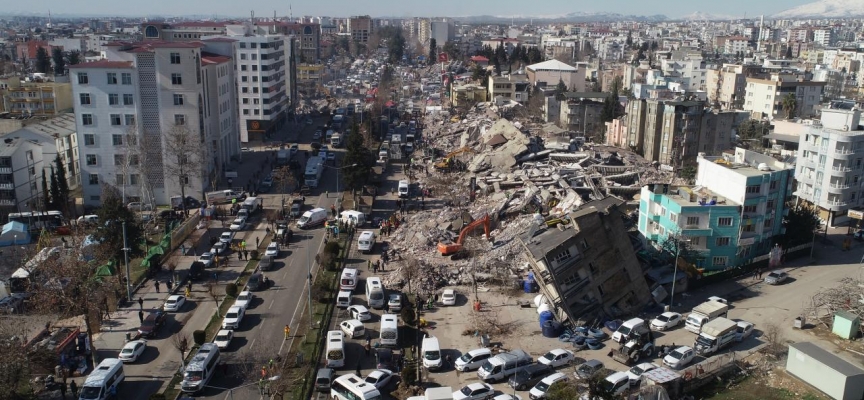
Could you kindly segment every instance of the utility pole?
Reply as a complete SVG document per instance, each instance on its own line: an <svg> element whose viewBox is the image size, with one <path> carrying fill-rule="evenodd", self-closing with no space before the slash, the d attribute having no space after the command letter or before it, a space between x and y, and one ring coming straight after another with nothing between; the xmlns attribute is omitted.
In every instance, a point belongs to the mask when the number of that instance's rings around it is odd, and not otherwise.
<svg viewBox="0 0 864 400"><path fill-rule="evenodd" d="M124 246L122 250L124 253L125 264L126 280L127 301L132 302L131 287L131 281L129 263L129 251L131 250L128 245L127 241L126 226L126 221L122 222L123 234L123 240Z"/></svg>

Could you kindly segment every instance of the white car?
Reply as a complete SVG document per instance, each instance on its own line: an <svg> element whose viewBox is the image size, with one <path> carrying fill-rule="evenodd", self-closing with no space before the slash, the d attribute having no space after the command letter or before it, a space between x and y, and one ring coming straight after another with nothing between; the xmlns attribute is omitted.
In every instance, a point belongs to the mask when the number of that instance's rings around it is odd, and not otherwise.
<svg viewBox="0 0 864 400"><path fill-rule="evenodd" d="M552 385L560 381L567 381L568 379L567 375L559 372L548 376L535 385L532 389L529 390L529 395L530 399L541 399L545 398L547 393Z"/></svg>
<svg viewBox="0 0 864 400"><path fill-rule="evenodd" d="M244 309L248 309L249 306L254 298L254 294L249 290L245 290L240 292L234 304L236 306L242 307Z"/></svg>
<svg viewBox="0 0 864 400"><path fill-rule="evenodd" d="M143 353L146 348L146 340L137 340L126 343L119 353L118 358L123 362L135 362Z"/></svg>
<svg viewBox="0 0 864 400"><path fill-rule="evenodd" d="M210 250L210 254L211 252L214 256L217 254L224 256L228 248L228 243L220 241L216 243L215 243L211 249Z"/></svg>
<svg viewBox="0 0 864 400"><path fill-rule="evenodd" d="M685 366L692 361L695 355L694 350L690 347L686 346L682 346L670 352L670 354L664 357L663 361L664 365L674 369L679 369Z"/></svg>
<svg viewBox="0 0 864 400"><path fill-rule="evenodd" d="M239 217L234 219L232 223L229 227L232 231L237 231L242 230L245 228L246 224L246 217Z"/></svg>
<svg viewBox="0 0 864 400"><path fill-rule="evenodd" d="M279 246L279 244L275 242L271 242L267 247L265 251L265 256L271 256L276 257L278 256L280 251Z"/></svg>
<svg viewBox="0 0 864 400"><path fill-rule="evenodd" d="M351 314L352 318L364 322L370 320L372 316L368 309L362 305L353 305L347 308L348 312Z"/></svg>
<svg viewBox="0 0 864 400"><path fill-rule="evenodd" d="M472 383L453 393L453 400L482 400L494 394L495 390L491 385L484 383Z"/></svg>
<svg viewBox="0 0 864 400"><path fill-rule="evenodd" d="M218 331L213 343L216 344L219 349L226 349L230 344L234 336L233 330L224 329L219 331Z"/></svg>
<svg viewBox="0 0 864 400"><path fill-rule="evenodd" d="M491 400L522 400L522 397L518 395L508 394L502 394L497 396L496 396Z"/></svg>
<svg viewBox="0 0 864 400"><path fill-rule="evenodd" d="M393 376L393 372L389 370L385 369L378 369L369 373L365 379L364 378L365 382L374 385L377 389L381 389L387 386L391 380Z"/></svg>
<svg viewBox="0 0 864 400"><path fill-rule="evenodd" d="M229 308L226 314L222 324L222 329L237 329L239 326L246 311L241 307L235 305Z"/></svg>
<svg viewBox="0 0 864 400"><path fill-rule="evenodd" d="M180 310L185 303L186 299L184 295L170 295L164 304L164 311L169 312L176 312Z"/></svg>
<svg viewBox="0 0 864 400"><path fill-rule="evenodd" d="M221 234L219 238L219 241L223 243L230 243L232 242L235 235L235 232L231 231L226 231Z"/></svg>
<svg viewBox="0 0 864 400"><path fill-rule="evenodd" d="M746 321L738 321L736 331L736 341L740 342L749 337L752 333L754 328L754 324Z"/></svg>
<svg viewBox="0 0 864 400"><path fill-rule="evenodd" d="M211 266L213 262L214 256L214 254L210 252L205 252L199 257L197 261L201 262L204 264L205 268Z"/></svg>
<svg viewBox="0 0 864 400"><path fill-rule="evenodd" d="M402 307L402 293L391 293L388 298L387 308L391 312L397 312L401 311Z"/></svg>
<svg viewBox="0 0 864 400"><path fill-rule="evenodd" d="M676 312L665 312L654 318L651 322L651 328L656 330L661 331L673 328L680 324L683 320L681 314Z"/></svg>
<svg viewBox="0 0 864 400"><path fill-rule="evenodd" d="M655 369L659 367L657 364L652 363L642 363L632 367L627 373L629 377L630 385L634 386L639 384L641 380L641 375L651 370Z"/></svg>
<svg viewBox="0 0 864 400"><path fill-rule="evenodd" d="M544 364L554 368L570 364L574 360L575 356L571 351L559 348L551 350L543 356L538 359L538 363Z"/></svg>
<svg viewBox="0 0 864 400"><path fill-rule="evenodd" d="M447 289L445 290L444 290L441 297L441 301L442 305L448 305L452 306L456 304L456 295L455 290L451 289Z"/></svg>

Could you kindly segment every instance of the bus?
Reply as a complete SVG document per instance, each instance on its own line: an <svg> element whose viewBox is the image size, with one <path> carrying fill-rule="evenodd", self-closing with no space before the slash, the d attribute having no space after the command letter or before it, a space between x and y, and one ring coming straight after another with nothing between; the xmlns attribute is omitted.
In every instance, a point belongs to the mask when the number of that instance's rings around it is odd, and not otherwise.
<svg viewBox="0 0 864 400"><path fill-rule="evenodd" d="M326 366L329 368L340 368L344 366L345 362L344 339L343 331L328 331L327 335L326 354Z"/></svg>
<svg viewBox="0 0 864 400"><path fill-rule="evenodd" d="M331 386L331 398L341 400L381 400L382 396L375 386L366 382L361 378L354 374L347 374L339 377L335 380Z"/></svg>
<svg viewBox="0 0 864 400"><path fill-rule="evenodd" d="M41 231L43 228L52 231L64 225L64 215L59 211L36 211L34 212L28 212L10 213L8 216L8 222L18 222L27 225L28 230L35 232Z"/></svg>
<svg viewBox="0 0 864 400"><path fill-rule="evenodd" d="M398 345L398 324L397 315L393 314L384 314L381 316L380 329L380 345L385 346L394 347Z"/></svg>
<svg viewBox="0 0 864 400"><path fill-rule="evenodd" d="M366 289L367 303L370 308L380 309L384 308L385 300L385 295L383 286L379 277L370 277L366 279Z"/></svg>
<svg viewBox="0 0 864 400"><path fill-rule="evenodd" d="M114 358L103 359L96 367L86 379L81 387L79 400L104 400L112 397L112 391L116 392L117 388L125 379L122 360Z"/></svg>
<svg viewBox="0 0 864 400"><path fill-rule="evenodd" d="M319 156L314 156L316 157L312 157L307 161L306 168L304 175L304 181L305 185L311 188L317 188L320 179L323 172L325 159Z"/></svg>

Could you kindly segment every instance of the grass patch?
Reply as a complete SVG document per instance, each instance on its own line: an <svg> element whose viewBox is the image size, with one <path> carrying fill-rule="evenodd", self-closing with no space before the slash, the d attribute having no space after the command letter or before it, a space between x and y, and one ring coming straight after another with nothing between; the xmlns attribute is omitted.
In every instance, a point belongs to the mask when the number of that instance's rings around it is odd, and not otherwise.
<svg viewBox="0 0 864 400"><path fill-rule="evenodd" d="M697 391L694 395L698 398L717 400L821 400L828 398L812 392L802 391L798 392L784 388L775 388L765 383L763 379L758 379L752 375L744 378L740 381L727 389L728 381L707 386Z"/></svg>

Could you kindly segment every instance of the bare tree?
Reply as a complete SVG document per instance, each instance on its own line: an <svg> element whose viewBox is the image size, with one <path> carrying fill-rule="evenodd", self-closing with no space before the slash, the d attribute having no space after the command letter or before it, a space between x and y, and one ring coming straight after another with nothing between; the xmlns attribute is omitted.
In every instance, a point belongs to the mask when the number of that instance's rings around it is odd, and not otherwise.
<svg viewBox="0 0 864 400"><path fill-rule="evenodd" d="M217 316L221 317L219 310L220 306L219 299L220 294L218 288L218 284L214 282L209 282L205 285L207 292L214 301L216 305Z"/></svg>
<svg viewBox="0 0 864 400"><path fill-rule="evenodd" d="M176 178L180 187L181 203L181 208L186 215L186 189L191 179L197 179L202 176L205 163L205 151L206 145L198 134L194 133L183 121L179 121L163 136L164 144L164 168L167 176Z"/></svg>
<svg viewBox="0 0 864 400"><path fill-rule="evenodd" d="M181 364L185 369L185 357L186 353L189 349L189 344L188 335L178 332L172 336L172 345L179 351L181 360Z"/></svg>

